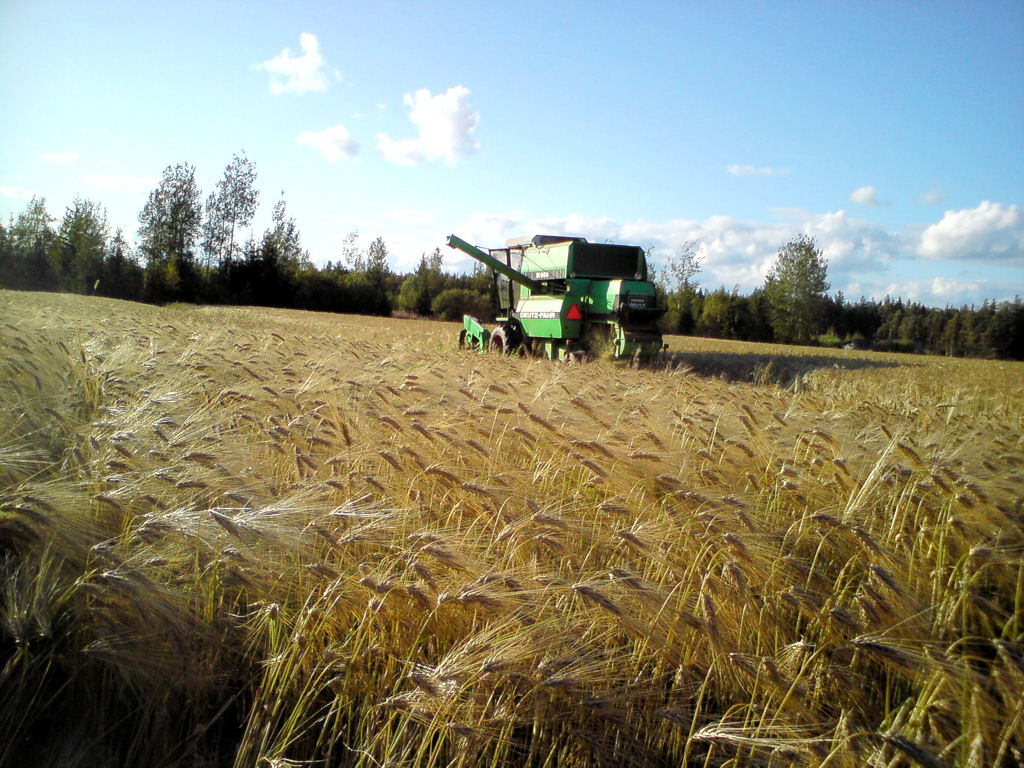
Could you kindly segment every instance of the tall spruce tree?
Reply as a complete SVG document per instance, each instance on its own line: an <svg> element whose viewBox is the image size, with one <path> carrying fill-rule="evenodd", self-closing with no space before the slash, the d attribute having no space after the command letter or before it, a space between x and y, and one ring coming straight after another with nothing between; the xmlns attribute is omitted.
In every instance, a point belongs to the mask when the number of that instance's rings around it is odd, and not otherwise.
<svg viewBox="0 0 1024 768"><path fill-rule="evenodd" d="M67 210L60 225L58 238L51 257L60 287L64 290L81 293L94 293L103 275L103 262L106 254L109 231L106 212L99 203L77 197Z"/></svg>
<svg viewBox="0 0 1024 768"><path fill-rule="evenodd" d="M47 212L46 199L33 196L23 212L12 222L8 232L8 248L10 253L11 275L3 277L5 282L9 287L50 290L57 287L56 275L50 260L50 254L57 235L51 226L55 219Z"/></svg>

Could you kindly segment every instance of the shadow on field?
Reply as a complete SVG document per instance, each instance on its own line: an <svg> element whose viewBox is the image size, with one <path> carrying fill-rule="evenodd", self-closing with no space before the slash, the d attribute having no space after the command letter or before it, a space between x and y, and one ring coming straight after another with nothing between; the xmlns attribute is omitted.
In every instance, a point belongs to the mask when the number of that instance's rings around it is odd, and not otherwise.
<svg viewBox="0 0 1024 768"><path fill-rule="evenodd" d="M703 376L723 378L729 381L746 382L764 385L773 384L788 387L805 374L821 369L854 370L881 368L896 368L905 364L895 362L822 355L795 355L746 353L717 351L709 352L680 351L668 353L668 367L688 370Z"/></svg>

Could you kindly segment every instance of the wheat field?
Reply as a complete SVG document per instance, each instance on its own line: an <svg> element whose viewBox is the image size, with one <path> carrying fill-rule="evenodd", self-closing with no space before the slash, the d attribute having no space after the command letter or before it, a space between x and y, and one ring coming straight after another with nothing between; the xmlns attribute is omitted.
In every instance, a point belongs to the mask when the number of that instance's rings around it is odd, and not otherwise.
<svg viewBox="0 0 1024 768"><path fill-rule="evenodd" d="M0 765L81 766L834 766L1020 766L1024 755L1024 364L839 352L672 337L667 358L649 369L601 361L577 365L458 352L456 324L244 308L149 306L80 296L0 292L0 692Z"/></svg>

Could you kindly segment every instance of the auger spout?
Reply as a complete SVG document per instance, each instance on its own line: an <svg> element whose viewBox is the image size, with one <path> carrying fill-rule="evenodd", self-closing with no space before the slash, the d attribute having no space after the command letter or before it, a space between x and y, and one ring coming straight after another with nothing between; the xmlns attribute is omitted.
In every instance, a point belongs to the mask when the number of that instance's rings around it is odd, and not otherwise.
<svg viewBox="0 0 1024 768"><path fill-rule="evenodd" d="M488 253L470 244L453 234L447 237L447 245L452 248L460 250L513 281L528 288L532 291L543 291L543 285L539 282L495 258Z"/></svg>

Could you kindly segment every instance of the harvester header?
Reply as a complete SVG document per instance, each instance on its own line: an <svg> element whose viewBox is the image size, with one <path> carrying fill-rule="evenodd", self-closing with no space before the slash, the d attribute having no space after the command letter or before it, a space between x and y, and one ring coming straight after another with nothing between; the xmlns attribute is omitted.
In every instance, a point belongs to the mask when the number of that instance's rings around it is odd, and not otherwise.
<svg viewBox="0 0 1024 768"><path fill-rule="evenodd" d="M459 343L483 351L531 353L557 359L610 352L613 357L653 356L663 347L657 322L665 310L657 306L654 283L649 281L645 254L639 246L591 243L580 237L545 235L507 241L504 248L481 249L451 234L446 244L475 258L492 269L503 314L493 332L467 314Z"/></svg>

